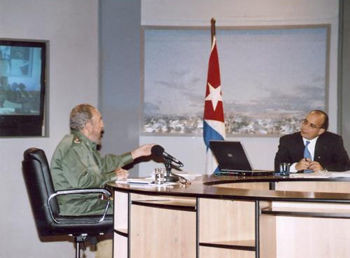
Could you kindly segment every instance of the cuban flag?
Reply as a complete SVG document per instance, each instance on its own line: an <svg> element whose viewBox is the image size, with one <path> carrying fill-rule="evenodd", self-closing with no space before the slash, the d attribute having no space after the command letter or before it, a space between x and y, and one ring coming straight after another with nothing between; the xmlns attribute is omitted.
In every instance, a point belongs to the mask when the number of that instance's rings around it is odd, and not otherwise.
<svg viewBox="0 0 350 258"><path fill-rule="evenodd" d="M225 140L225 129L224 116L222 95L220 77L220 73L218 55L215 35L213 38L210 56L209 60L207 82L206 89L204 110L203 125L203 134L204 140L206 147L206 174L211 174L219 171L217 162L211 151L209 144L211 140Z"/></svg>

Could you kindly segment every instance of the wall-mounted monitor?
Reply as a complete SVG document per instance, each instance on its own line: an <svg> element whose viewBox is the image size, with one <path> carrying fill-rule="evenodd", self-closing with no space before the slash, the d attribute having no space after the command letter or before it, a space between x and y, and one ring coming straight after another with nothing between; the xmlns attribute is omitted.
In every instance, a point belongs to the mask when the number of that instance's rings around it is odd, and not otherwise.
<svg viewBox="0 0 350 258"><path fill-rule="evenodd" d="M41 136L45 135L44 115L46 79L46 47L47 42L41 41L22 41L16 40L0 39L0 136Z"/></svg>

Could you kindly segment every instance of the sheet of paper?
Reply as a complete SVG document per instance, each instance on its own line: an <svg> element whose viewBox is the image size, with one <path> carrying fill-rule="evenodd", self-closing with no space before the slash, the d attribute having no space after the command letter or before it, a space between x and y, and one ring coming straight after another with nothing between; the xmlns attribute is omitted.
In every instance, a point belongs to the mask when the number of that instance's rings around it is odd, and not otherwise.
<svg viewBox="0 0 350 258"><path fill-rule="evenodd" d="M342 172L328 172L330 175L330 177L335 178L341 178L342 176L342 178L346 177L344 178L350 177L350 171L346 171Z"/></svg>
<svg viewBox="0 0 350 258"><path fill-rule="evenodd" d="M152 178L129 178L126 180L117 180L114 182L121 184L146 184L144 185L150 184L154 181L153 180Z"/></svg>
<svg viewBox="0 0 350 258"><path fill-rule="evenodd" d="M331 176L329 172L315 172L313 173L292 173L288 176L291 178L330 178Z"/></svg>
<svg viewBox="0 0 350 258"><path fill-rule="evenodd" d="M347 178L349 177L350 179L350 171L341 172L337 172L321 171L320 172L308 173L296 173L290 174L290 178Z"/></svg>
<svg viewBox="0 0 350 258"><path fill-rule="evenodd" d="M155 184L153 178L129 178L126 180L117 180L114 182L121 184L127 184L138 187L162 187L173 186L179 184L176 182L168 182L161 184Z"/></svg>

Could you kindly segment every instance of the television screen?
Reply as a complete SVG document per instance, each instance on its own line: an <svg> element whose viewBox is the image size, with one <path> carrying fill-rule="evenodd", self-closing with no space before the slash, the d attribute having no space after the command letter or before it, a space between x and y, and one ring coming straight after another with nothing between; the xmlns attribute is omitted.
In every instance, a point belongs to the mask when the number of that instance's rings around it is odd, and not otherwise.
<svg viewBox="0 0 350 258"><path fill-rule="evenodd" d="M46 42L29 41L0 40L0 135L5 136L27 136L31 135L35 136L39 136L43 134L44 104L45 84Z"/></svg>

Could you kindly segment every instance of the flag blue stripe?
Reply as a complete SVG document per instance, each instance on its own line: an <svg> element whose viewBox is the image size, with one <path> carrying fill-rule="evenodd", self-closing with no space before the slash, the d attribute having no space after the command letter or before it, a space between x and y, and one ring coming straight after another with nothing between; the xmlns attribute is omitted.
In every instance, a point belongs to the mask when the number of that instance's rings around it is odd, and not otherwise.
<svg viewBox="0 0 350 258"><path fill-rule="evenodd" d="M220 171L219 167L216 167L215 171L213 173L216 175L220 175Z"/></svg>
<svg viewBox="0 0 350 258"><path fill-rule="evenodd" d="M203 123L203 135L205 144L208 151L209 146L209 142L212 140L224 140L224 137L219 133L215 130L204 120Z"/></svg>

